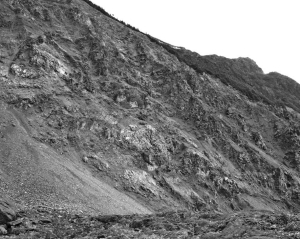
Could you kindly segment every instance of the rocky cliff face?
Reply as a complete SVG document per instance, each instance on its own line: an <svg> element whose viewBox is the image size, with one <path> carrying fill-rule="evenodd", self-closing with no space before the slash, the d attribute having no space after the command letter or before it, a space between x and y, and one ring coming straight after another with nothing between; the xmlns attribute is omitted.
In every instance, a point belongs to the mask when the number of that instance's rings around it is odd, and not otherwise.
<svg viewBox="0 0 300 239"><path fill-rule="evenodd" d="M93 212L122 214L133 213L145 213L183 209L197 211L206 209L227 212L249 209L264 209L272 211L298 211L300 207L299 149L300 145L299 104L300 86L292 80L277 73L264 74L254 61L247 58L229 59L216 56L202 57L183 48L178 49L126 26L94 8L87 1L3 0L0 4L0 50L0 65L1 119L0 139L1 191L19 203L31 207L43 204Z"/></svg>

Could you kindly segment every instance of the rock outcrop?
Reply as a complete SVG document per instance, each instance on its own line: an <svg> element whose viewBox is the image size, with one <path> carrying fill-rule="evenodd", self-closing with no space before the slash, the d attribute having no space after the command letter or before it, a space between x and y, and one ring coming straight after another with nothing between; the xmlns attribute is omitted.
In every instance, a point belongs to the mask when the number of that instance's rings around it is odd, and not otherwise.
<svg viewBox="0 0 300 239"><path fill-rule="evenodd" d="M3 199L0 199L0 225L2 225L7 224L7 223L16 219L16 209L14 205Z"/></svg>
<svg viewBox="0 0 300 239"><path fill-rule="evenodd" d="M287 212L299 212L300 179L299 175L300 117L300 86L291 79L276 73L264 74L254 61L248 58L229 59L217 56L201 56L185 49L172 46L140 32L113 18L102 9L85 0L38 1L30 0L3 0L0 4L0 25L1 29L0 48L0 190L30 208L38 206L59 207L70 211L109 214L153 213L158 211L185 210L194 212L208 210L225 213L251 209ZM194 228L196 234L202 235L201 225ZM132 227L139 228L144 222L137 221ZM232 225L238 221L228 219Z"/></svg>

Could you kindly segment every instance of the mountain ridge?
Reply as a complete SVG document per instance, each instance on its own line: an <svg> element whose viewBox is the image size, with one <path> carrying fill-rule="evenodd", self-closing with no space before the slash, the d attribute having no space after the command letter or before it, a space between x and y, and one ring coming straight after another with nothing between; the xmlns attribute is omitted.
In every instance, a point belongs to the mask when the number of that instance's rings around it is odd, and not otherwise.
<svg viewBox="0 0 300 239"><path fill-rule="evenodd" d="M299 83L289 77L280 74L273 78L269 76L275 75L273 71L265 75L262 70L255 62L255 61L247 57L230 58L214 55L208 55L202 56L198 53L189 51L182 47L175 47L150 35L142 32L138 29L114 17L108 13L102 8L88 0L83 0L88 4L113 19L130 28L147 36L152 41L162 46L171 53L175 55L179 59L200 73L204 72L215 75L221 79L224 84L229 84L246 95L252 100L261 100L268 104L283 105L287 104L287 105L300 113L299 96L297 93L300 89ZM274 93L269 94L268 90L262 92L258 83L254 81L255 87L242 87L237 80L230 80L227 72L215 70L218 68L222 68L230 62L235 62L240 63L232 68L241 68L235 70L239 71L230 72L229 75L237 74L240 80L245 78L241 76L241 71L245 70L245 67L255 67L248 72L258 73L258 75L249 77L259 78L255 80L259 80L265 82L278 78L281 83L282 88L280 90L288 91L280 95L277 89L276 93L284 100L275 100ZM179 51L184 51L189 52L188 55L193 58L191 63L185 56L181 54L186 54ZM274 91L272 85L268 84L267 87L272 91ZM286 97L287 93L292 95L292 97ZM241 60L245 63L243 68ZM198 62L195 58L201 59ZM195 62L197 62L197 66L194 66ZM296 88L294 92L290 90ZM260 93L255 93L252 91L257 91ZM278 81L274 82L278 84ZM248 80L243 80L247 82Z"/></svg>

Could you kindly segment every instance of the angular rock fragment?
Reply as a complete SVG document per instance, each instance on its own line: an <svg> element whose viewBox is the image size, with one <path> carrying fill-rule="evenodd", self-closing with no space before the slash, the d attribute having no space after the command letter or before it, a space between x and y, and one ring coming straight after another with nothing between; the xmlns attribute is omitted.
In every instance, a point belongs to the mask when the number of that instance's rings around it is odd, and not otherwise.
<svg viewBox="0 0 300 239"><path fill-rule="evenodd" d="M16 213L14 208L12 204L11 204L5 200L1 200L0 198L0 225L3 224L5 224L16 219Z"/></svg>

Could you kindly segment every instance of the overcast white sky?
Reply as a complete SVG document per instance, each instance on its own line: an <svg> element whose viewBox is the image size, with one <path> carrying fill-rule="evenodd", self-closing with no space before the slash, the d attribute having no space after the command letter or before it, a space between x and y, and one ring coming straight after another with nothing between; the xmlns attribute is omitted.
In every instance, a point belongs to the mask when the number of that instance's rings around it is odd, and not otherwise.
<svg viewBox="0 0 300 239"><path fill-rule="evenodd" d="M100 0L91 0L96 4L100 6L117 18L159 39L176 46L182 46L201 55L216 54L230 58L245 57L249 57L255 61L261 67L265 73L275 71L288 76L300 83L300 0L184 0Z"/></svg>

